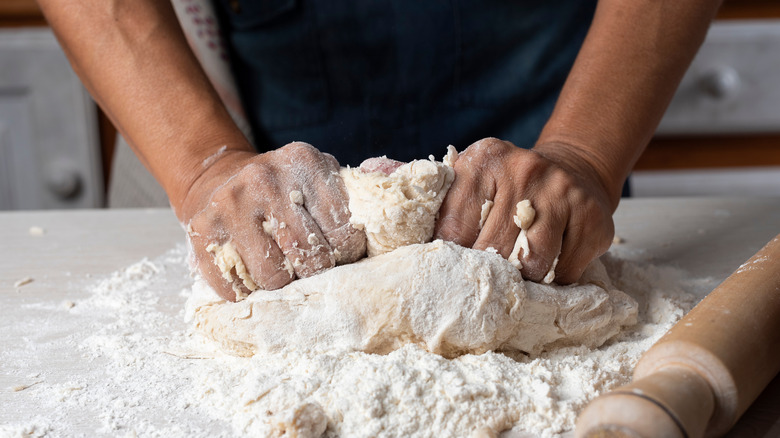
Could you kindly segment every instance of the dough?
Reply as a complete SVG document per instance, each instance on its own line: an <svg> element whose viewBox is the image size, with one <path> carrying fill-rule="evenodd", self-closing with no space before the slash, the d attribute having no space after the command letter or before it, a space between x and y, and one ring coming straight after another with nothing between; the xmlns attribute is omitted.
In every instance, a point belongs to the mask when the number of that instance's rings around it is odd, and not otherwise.
<svg viewBox="0 0 780 438"><path fill-rule="evenodd" d="M187 312L197 328L232 353L244 356L292 348L313 353L359 351L384 354L408 344L417 344L428 351L449 357L492 350L517 351L534 354L557 347L572 345L598 346L619 332L621 327L636 324L637 304L633 299L613 287L602 264L597 260L588 267L579 285L557 286L524 281L516 267L494 252L474 250L443 241L430 242L437 211L455 175L451 167L458 156L451 147L447 156L448 165L431 160L418 160L402 165L389 175L382 172L364 172L359 169L343 169L342 173L350 198L351 222L366 231L370 257L353 264L336 267L315 276L297 280L277 291L257 291L242 301L233 303L223 300L202 280L197 281L187 305ZM527 228L534 219L529 202L518 204L517 225ZM237 261L232 261L224 266L241 267Z"/></svg>
<svg viewBox="0 0 780 438"><path fill-rule="evenodd" d="M236 300L239 301L247 297L243 290L234 281L234 275L238 277L249 291L253 291L258 290L258 286L253 280L240 255L230 240L223 245L212 243L207 246L207 252L214 254L214 261L222 273L223 278L228 282L232 284L232 288L236 295Z"/></svg>
<svg viewBox="0 0 780 438"><path fill-rule="evenodd" d="M429 351L448 357L491 350L520 351L535 354L554 347L579 344L591 347L598 346L625 326L635 324L637 308L635 301L612 286L600 262L594 262L585 275L586 284L563 287L526 282L509 262L497 254L462 247L439 240L431 243L406 246L389 253L332 269L316 276L298 280L277 291L259 291L237 304L222 300L202 281L197 282L187 307L196 327L233 354L248 356L261 352L277 352L287 348L311 352L361 351L384 354L411 342Z"/></svg>
<svg viewBox="0 0 780 438"><path fill-rule="evenodd" d="M521 258L525 259L530 256L530 249L527 235L527 231L535 219L536 213L529 200L522 200L516 206L516 213L513 217L513 221L520 230L514 246L507 260L517 269L521 270L523 266L520 257L520 250L524 251Z"/></svg>
<svg viewBox="0 0 780 438"><path fill-rule="evenodd" d="M451 166L432 160L416 160L398 167L390 176L380 172L365 172L358 168L350 168L342 169L341 174L349 195L350 222L357 228L365 231L367 238L367 248L369 257L385 253L406 245L428 242L432 238L436 215L443 200L454 178L454 171Z"/></svg>
<svg viewBox="0 0 780 438"><path fill-rule="evenodd" d="M495 203L491 200L485 200L481 208L479 226L480 231L484 226L490 211Z"/></svg>

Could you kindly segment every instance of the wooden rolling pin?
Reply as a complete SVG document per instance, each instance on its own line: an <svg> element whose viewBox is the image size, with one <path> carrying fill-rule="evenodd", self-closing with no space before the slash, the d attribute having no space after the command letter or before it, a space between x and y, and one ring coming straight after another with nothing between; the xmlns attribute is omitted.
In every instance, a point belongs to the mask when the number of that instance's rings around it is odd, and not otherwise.
<svg viewBox="0 0 780 438"><path fill-rule="evenodd" d="M635 369L632 383L594 399L578 417L575 436L582 438L629 437L634 438L667 437L691 438L721 436L730 429L780 369L780 235L778 235L704 299L641 357Z"/></svg>

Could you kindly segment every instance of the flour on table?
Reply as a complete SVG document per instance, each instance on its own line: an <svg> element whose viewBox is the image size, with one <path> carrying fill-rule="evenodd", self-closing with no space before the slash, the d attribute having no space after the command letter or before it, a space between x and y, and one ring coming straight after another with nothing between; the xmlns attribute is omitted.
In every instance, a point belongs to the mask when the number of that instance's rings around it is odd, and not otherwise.
<svg viewBox="0 0 780 438"><path fill-rule="evenodd" d="M27 277L22 278L14 282L13 287L15 288L19 288L23 286L27 285L33 282L35 280L31 277L27 276Z"/></svg>
<svg viewBox="0 0 780 438"><path fill-rule="evenodd" d="M534 357L519 354L488 352L449 359L411 343L387 354L329 352L314 353L290 349L244 357L224 354L176 316L192 292L186 262L184 244L161 257L140 262L109 275L62 285L57 299L43 303L31 303L39 316L22 322L22 330L35 336L34 341L14 343L11 351L0 353L6 385L2 396L13 398L5 412L19 411L16 419L0 423L0 436L160 436L179 438L266 436L310 436L334 437L485 437L507 428L537 437L551 438L572 430L576 416L593 397L627 383L638 358L716 284L717 280L693 278L683 271L608 257L602 260L610 282L638 302L637 324L623 329L600 347L569 346L546 351ZM54 373L48 364L55 356L79 365ZM635 257L624 245L612 249L622 257ZM10 388L37 382L23 391L12 392ZM64 298L77 303L72 309L61 305Z"/></svg>
<svg viewBox="0 0 780 438"><path fill-rule="evenodd" d="M46 230L44 228L37 226L31 226L28 231L29 235L39 237L37 236L42 236L46 234Z"/></svg>

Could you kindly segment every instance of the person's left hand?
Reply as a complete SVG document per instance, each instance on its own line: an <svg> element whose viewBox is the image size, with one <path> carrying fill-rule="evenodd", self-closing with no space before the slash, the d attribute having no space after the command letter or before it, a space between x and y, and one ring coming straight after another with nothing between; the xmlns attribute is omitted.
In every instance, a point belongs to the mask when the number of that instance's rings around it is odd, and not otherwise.
<svg viewBox="0 0 780 438"><path fill-rule="evenodd" d="M535 219L527 230L530 250L528 257L521 256L523 278L540 282L550 269L555 258L559 257L555 278L556 283L567 284L577 281L588 263L605 252L612 242L614 231L612 216L618 200L611 200L608 189L596 170L568 145L558 144L541 145L531 150L521 149L508 142L492 138L477 141L461 153L455 164L455 179L441 208L435 231L435 237L478 249L495 248L505 259L510 255L520 230L513 220L518 202L528 199L536 211ZM481 208L486 200L495 201L483 226L480 230Z"/></svg>

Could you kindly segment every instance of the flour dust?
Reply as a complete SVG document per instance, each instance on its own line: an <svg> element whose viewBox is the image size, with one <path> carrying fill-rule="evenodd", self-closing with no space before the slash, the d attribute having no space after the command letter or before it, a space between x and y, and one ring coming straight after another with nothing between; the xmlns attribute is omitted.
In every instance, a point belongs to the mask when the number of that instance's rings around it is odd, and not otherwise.
<svg viewBox="0 0 780 438"><path fill-rule="evenodd" d="M225 355L183 323L183 309L192 281L187 274L185 249L179 246L156 260L143 260L91 285L85 297L55 310L74 323L73 334L58 340L53 328L38 328L54 340L30 348L29 357L56 359L57 351L78 350L79 363L68 365L58 377L39 363L10 363L22 387L21 392L35 403L36 409L13 423L0 425L0 437L75 436L160 436L171 437L294 436L357 437L402 437L489 436L510 429L550 438L572 430L577 413L595 396L627 382L639 357L713 286L710 280L693 278L674 268L643 265L606 256L605 264L615 285L639 302L639 324L623 331L600 348L568 347L532 357L491 353L447 359L409 345L385 355L359 353L310 355L287 351L244 358Z"/></svg>

